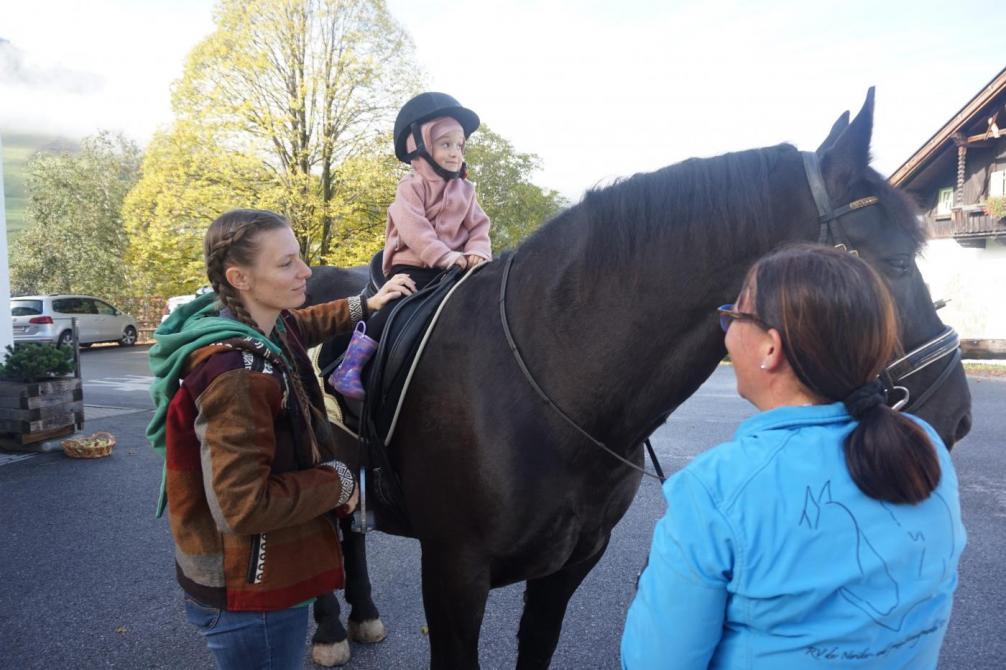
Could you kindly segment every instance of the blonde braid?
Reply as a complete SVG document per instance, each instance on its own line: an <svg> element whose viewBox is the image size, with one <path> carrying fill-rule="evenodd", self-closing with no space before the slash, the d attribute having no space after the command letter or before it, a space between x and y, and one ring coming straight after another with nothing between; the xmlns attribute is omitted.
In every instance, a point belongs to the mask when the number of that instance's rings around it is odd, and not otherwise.
<svg viewBox="0 0 1006 670"><path fill-rule="evenodd" d="M207 272L207 276L214 291L223 306L229 309L237 320L261 332L261 330L253 319L234 288L226 278L227 261L233 256L242 256L246 254L234 253L252 244L251 236L245 236L254 226L254 220L244 219L233 223L224 230L219 231L215 240L211 238L210 231L214 232L213 227L208 231L204 247Z"/></svg>
<svg viewBox="0 0 1006 670"><path fill-rule="evenodd" d="M296 361L285 332L279 331L280 344L286 352L292 366L289 375L295 396L307 423L312 457L315 464L320 463L321 459L320 449L314 429L315 418L312 414L312 404L303 385L299 372L296 366Z"/></svg>

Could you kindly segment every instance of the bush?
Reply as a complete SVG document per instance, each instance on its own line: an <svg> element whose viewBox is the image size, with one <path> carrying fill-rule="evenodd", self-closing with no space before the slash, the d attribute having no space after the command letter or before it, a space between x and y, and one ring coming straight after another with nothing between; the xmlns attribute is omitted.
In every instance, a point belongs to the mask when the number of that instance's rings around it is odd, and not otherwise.
<svg viewBox="0 0 1006 670"><path fill-rule="evenodd" d="M73 351L68 348L45 344L27 343L16 347L7 346L5 360L0 365L0 380L28 383L66 375L74 371Z"/></svg>

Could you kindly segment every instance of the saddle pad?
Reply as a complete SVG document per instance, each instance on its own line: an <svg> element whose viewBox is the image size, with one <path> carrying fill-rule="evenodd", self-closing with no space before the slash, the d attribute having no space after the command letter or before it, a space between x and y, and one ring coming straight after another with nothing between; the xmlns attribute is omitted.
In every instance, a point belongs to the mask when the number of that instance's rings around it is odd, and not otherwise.
<svg viewBox="0 0 1006 670"><path fill-rule="evenodd" d="M399 414L415 370L440 314L452 294L467 279L483 265L462 274L460 268L450 269L424 289L397 304L388 321L366 383L367 394L363 410L364 425L368 427L370 442L390 445Z"/></svg>

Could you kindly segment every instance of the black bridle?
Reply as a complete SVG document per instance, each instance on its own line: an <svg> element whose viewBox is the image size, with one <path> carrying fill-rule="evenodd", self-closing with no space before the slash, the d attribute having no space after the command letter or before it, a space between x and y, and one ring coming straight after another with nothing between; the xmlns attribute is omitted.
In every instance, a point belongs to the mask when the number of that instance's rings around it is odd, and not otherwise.
<svg viewBox="0 0 1006 670"><path fill-rule="evenodd" d="M939 334L903 356L890 363L880 374L889 404L893 409L906 411L920 407L932 397L948 379L961 359L959 335L952 327L947 326ZM819 214L819 243L833 245L858 256L857 250L852 247L839 218L856 210L878 204L880 198L871 196L853 201L844 206L833 209L824 184L817 156L815 152L801 152L808 183ZM944 366L934 381L918 396L913 398L903 381L926 367L945 359Z"/></svg>

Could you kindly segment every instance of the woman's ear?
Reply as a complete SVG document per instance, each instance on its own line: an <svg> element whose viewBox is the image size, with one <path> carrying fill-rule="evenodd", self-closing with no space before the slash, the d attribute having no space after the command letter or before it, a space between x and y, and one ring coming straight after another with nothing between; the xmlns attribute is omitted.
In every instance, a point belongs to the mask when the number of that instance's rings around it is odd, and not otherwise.
<svg viewBox="0 0 1006 670"><path fill-rule="evenodd" d="M250 278L247 272L238 266L230 266L225 271L225 278L235 289L242 290L248 290L250 287Z"/></svg>
<svg viewBox="0 0 1006 670"><path fill-rule="evenodd" d="M783 352L783 345L780 333L775 328L770 328L766 333L766 337L762 346L762 360L760 366L762 370L773 371L777 371L784 365L789 364Z"/></svg>

